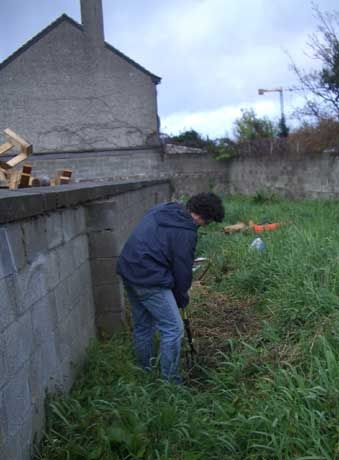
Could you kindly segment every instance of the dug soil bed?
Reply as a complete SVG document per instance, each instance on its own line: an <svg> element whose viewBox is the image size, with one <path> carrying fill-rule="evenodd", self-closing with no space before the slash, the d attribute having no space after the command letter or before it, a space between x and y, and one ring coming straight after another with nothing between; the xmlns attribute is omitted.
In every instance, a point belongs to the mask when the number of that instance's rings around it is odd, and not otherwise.
<svg viewBox="0 0 339 460"><path fill-rule="evenodd" d="M254 334L259 330L260 324L254 310L254 303L253 299L248 299L240 301L230 297L225 293L216 292L207 286L199 282L194 284L191 293L191 304L188 311L194 343L197 352L195 359L199 366L206 367L216 367L224 355L230 352L230 339L249 336ZM185 337L184 349L187 349L187 338Z"/></svg>

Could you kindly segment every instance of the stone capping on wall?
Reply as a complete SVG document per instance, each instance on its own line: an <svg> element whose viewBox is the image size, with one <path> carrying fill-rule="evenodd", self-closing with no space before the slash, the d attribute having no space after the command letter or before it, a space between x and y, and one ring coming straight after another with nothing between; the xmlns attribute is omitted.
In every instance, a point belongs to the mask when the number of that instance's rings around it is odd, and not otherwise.
<svg viewBox="0 0 339 460"><path fill-rule="evenodd" d="M169 155L191 154L213 156L209 154L209 152L205 149L192 147L184 145L168 143L164 144L164 152Z"/></svg>
<svg viewBox="0 0 339 460"><path fill-rule="evenodd" d="M40 187L14 190L0 189L0 224L4 224L10 222L32 217L40 214L62 208L71 207L98 199L103 199L124 193L128 191L139 190L154 185L168 183L168 180L149 180L147 181L134 181L119 183L110 181L106 182L94 183L87 182L64 185L52 187Z"/></svg>
<svg viewBox="0 0 339 460"><path fill-rule="evenodd" d="M92 157L94 154L101 157L110 156L115 153L125 154L128 155L132 152L155 151L159 153L163 153L164 149L162 145L156 144L148 144L150 145L124 147L114 148L116 147L104 148L92 148L68 151L34 151L30 159L34 158L45 159L65 159L69 158L73 159L78 156L85 157ZM1 160L7 161L12 158L17 154L15 147L12 150L5 154L1 156Z"/></svg>

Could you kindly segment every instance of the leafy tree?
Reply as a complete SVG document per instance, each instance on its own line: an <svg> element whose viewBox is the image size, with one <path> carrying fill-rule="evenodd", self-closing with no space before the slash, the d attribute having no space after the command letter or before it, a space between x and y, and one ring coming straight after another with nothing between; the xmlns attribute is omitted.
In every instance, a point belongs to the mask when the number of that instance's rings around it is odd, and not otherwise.
<svg viewBox="0 0 339 460"><path fill-rule="evenodd" d="M209 149L214 153L217 160L221 160L233 157L233 156L237 155L237 146L235 142L233 141L228 137L222 137L224 138L215 139L213 143L213 149Z"/></svg>
<svg viewBox="0 0 339 460"><path fill-rule="evenodd" d="M273 124L267 117L259 118L255 113L254 109L242 109L242 116L234 122L234 133L235 137L238 142L258 139L263 138L270 138L275 136L277 132Z"/></svg>
<svg viewBox="0 0 339 460"><path fill-rule="evenodd" d="M339 147L339 120L329 119L322 119L312 123L305 119L302 124L298 128L293 130L289 136L291 140L295 145L298 144L305 152L314 153L322 153L325 151L338 151Z"/></svg>
<svg viewBox="0 0 339 460"><path fill-rule="evenodd" d="M299 80L299 87L303 90L306 101L305 106L297 111L296 115L300 118L304 116L312 117L314 119L330 118L339 119L339 12L321 12L317 6L313 5L314 14L318 21L317 31L310 36L310 40L307 46L312 58L320 61L321 66L320 70L314 70L307 72L299 68L292 60L292 68Z"/></svg>
<svg viewBox="0 0 339 460"><path fill-rule="evenodd" d="M286 121L284 115L280 118L280 120L278 124L278 133L277 133L279 137L288 137L289 133L289 129L287 125L286 126Z"/></svg>
<svg viewBox="0 0 339 460"><path fill-rule="evenodd" d="M175 143L180 144L191 147L200 148L205 148L208 141L203 138L201 134L196 131L192 129L181 133L180 134L175 136L171 136L169 139L170 139L171 143Z"/></svg>
<svg viewBox="0 0 339 460"><path fill-rule="evenodd" d="M163 134L163 139L165 143L174 144L203 149L214 155L215 159L224 159L229 158L237 154L236 148L236 144L232 140L227 137L220 138L216 139L205 138L199 133L192 129L191 130L183 132L175 136L171 136Z"/></svg>

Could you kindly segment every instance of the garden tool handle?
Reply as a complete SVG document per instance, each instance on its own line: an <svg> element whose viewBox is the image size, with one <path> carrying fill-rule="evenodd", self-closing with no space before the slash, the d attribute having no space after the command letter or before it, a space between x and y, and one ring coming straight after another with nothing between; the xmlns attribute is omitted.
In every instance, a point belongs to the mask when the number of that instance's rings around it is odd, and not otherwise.
<svg viewBox="0 0 339 460"><path fill-rule="evenodd" d="M186 311L183 307L181 312L184 325L185 328L188 341L191 351L192 356L193 358L193 354L196 352L193 344L193 339L190 326L190 321Z"/></svg>

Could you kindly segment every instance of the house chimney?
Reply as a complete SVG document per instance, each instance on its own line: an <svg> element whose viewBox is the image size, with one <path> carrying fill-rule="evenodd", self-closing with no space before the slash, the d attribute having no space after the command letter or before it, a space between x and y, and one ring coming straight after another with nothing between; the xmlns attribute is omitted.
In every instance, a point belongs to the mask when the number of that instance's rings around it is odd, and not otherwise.
<svg viewBox="0 0 339 460"><path fill-rule="evenodd" d="M88 38L99 44L104 42L103 12L101 0L81 0L81 18L84 29L84 31Z"/></svg>

